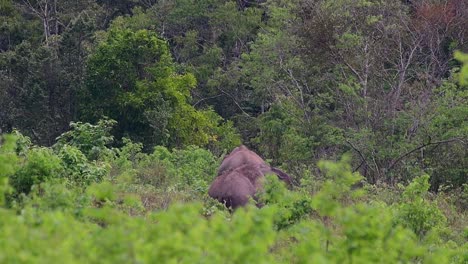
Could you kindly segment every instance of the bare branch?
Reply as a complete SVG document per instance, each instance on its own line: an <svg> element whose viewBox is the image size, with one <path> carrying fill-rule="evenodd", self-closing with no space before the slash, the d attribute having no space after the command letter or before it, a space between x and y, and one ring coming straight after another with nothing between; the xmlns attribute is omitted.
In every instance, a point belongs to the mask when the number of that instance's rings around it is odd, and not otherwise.
<svg viewBox="0 0 468 264"><path fill-rule="evenodd" d="M399 157L394 161L392 163L387 169L387 172L391 170L396 164L406 157L417 151L418 151L428 146L433 145L437 145L449 143L456 141L459 141L463 143L461 144L467 144L460 138L454 138L452 139L434 142L430 142L417 147L405 153Z"/></svg>
<svg viewBox="0 0 468 264"><path fill-rule="evenodd" d="M200 103L206 100L207 100L215 98L222 96L222 94L218 94L218 95L207 97L201 99L191 106L195 106L194 107Z"/></svg>
<svg viewBox="0 0 468 264"><path fill-rule="evenodd" d="M359 155L361 159L361 163L358 167L353 170L353 172L357 171L362 165L364 163L368 166L367 160L365 158L361 151L355 147L352 143L347 140L346 139L346 143L348 143L354 151L356 151Z"/></svg>
<svg viewBox="0 0 468 264"><path fill-rule="evenodd" d="M235 104L242 112L245 116L250 117L251 117L248 113L243 110L243 109L234 97L230 94L219 87L216 88L224 94L231 98Z"/></svg>

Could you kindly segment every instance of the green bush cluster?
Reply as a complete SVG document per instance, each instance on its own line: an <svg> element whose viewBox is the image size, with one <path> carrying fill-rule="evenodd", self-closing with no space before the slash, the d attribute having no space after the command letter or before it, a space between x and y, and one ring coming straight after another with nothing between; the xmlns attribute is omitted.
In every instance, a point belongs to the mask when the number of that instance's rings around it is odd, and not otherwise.
<svg viewBox="0 0 468 264"><path fill-rule="evenodd" d="M344 156L340 161L322 161L317 165L324 177L312 192L307 182L290 190L273 175L267 175L263 190L259 195L263 208L257 208L252 203L231 213L219 203L207 197L206 190L214 176L220 160L209 151L196 147L170 150L157 146L151 154L143 153L141 144L126 140L121 148L105 148L106 155L86 156L78 147L90 139L86 137L51 148L41 148L34 146L18 147L25 140L18 136L5 135L0 148L0 198L9 197L9 203L0 205L0 263L7 263L217 263L464 263L468 262L466 235L452 227L440 202L428 190L430 185L428 175L418 177L401 191L401 198L387 199L388 192L380 196L372 192L372 188L358 188L362 176L352 172L350 156ZM466 217L466 212L460 211L459 218ZM304 174L310 181L314 181L315 177Z"/></svg>

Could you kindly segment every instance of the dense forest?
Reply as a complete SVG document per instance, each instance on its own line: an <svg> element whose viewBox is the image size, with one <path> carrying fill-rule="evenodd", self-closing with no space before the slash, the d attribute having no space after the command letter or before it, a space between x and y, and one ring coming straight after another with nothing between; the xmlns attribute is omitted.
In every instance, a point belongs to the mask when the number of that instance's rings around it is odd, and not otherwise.
<svg viewBox="0 0 468 264"><path fill-rule="evenodd" d="M416 263L468 263L468 0L261 0L255 1L197 0L0 0L0 263ZM291 176L294 184L289 188L269 174L259 197L264 207L249 206L232 211L206 195L224 156L242 143Z"/></svg>

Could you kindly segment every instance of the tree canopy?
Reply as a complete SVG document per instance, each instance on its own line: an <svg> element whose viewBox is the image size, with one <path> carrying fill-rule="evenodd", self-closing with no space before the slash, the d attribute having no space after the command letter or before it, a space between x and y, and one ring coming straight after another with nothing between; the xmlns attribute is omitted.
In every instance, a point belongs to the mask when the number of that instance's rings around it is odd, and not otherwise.
<svg viewBox="0 0 468 264"><path fill-rule="evenodd" d="M112 130L116 145L122 145L124 137L142 143L146 152L158 145L177 147L189 145L205 146L219 153L241 141L290 169L311 170L310 165L323 158L336 158L347 152L353 153L353 165L372 183L384 182L394 184L412 179L416 171L431 174L431 190L436 190L443 185L458 186L466 182L466 133L466 86L461 63L466 60L462 52L467 52L467 10L465 1L447 0L430 0L382 2L376 1L210 1L120 1L116 3L90 0L76 1L8 1L1 2L0 13L3 23L0 40L0 127L5 133L17 128L40 144L51 146L57 137L68 129L70 122L96 122L104 118L118 121Z"/></svg>

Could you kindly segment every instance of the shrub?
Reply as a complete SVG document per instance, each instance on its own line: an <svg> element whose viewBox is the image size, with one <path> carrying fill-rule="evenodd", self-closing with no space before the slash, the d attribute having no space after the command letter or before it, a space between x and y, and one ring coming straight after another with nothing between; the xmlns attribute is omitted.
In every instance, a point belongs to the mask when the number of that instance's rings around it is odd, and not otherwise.
<svg viewBox="0 0 468 264"><path fill-rule="evenodd" d="M14 197L22 193L28 194L34 184L38 184L46 181L46 180L59 177L63 169L60 158L53 154L52 150L47 148L31 148L26 155L23 165L19 168L17 172L10 177L10 184L15 190Z"/></svg>
<svg viewBox="0 0 468 264"><path fill-rule="evenodd" d="M169 178L168 179L172 184L181 188L185 186L190 186L200 192L206 192L209 183L215 175L219 162L215 156L210 152L204 149L194 146L190 146L180 150L174 149L171 153L167 148L161 147L156 147L151 157L147 162L151 163L158 162L165 168Z"/></svg>
<svg viewBox="0 0 468 264"><path fill-rule="evenodd" d="M58 156L61 160L64 170L64 174L65 178L69 180L72 186L86 186L94 182L100 182L109 172L109 166L105 163L99 163L96 161L89 161L86 157L78 148L71 146L67 145L63 145L58 152Z"/></svg>
<svg viewBox="0 0 468 264"><path fill-rule="evenodd" d="M313 211L311 203L311 199L307 194L299 192L294 192L287 190L285 184L278 179L276 175L266 175L263 191L259 195L259 199L260 203L270 206L275 206L278 210L275 216L275 227L279 230L286 228L298 222L308 216Z"/></svg>
<svg viewBox="0 0 468 264"><path fill-rule="evenodd" d="M430 202L428 194L428 176L419 177L404 189L401 199L390 199L394 204L390 206L376 198L377 192L369 196L355 185L361 175L352 172L347 157L337 162L323 161L318 164L326 180L312 197L309 193L309 185L290 190L274 175L267 175L263 191L259 196L264 205L260 210L250 205L228 213L219 202L208 197L203 189L214 174L219 161L208 151L194 147L171 151L159 146L152 155L141 154L141 145L129 142L119 150L113 163L120 170L115 178L107 178L83 168L100 168L96 161L90 162L77 147L63 144L55 156L48 148L29 148L18 158L15 137L6 137L0 148L0 179L30 176L32 184L28 195L22 194L17 208L0 207L0 263L7 263L116 263L126 262L150 263L155 262L198 263L465 263L468 259L466 237L466 229L459 243L449 240L446 220L435 202ZM166 185L150 184L140 177L137 181L126 181L128 174L151 176L154 163L163 168ZM8 190L8 182L4 181L0 191Z"/></svg>
<svg viewBox="0 0 468 264"><path fill-rule="evenodd" d="M15 136L11 135L0 135L0 206L2 206L4 202L5 194L12 192L9 185L9 177L15 173L18 168L18 158L15 152L16 144L15 145L16 140Z"/></svg>
<svg viewBox="0 0 468 264"><path fill-rule="evenodd" d="M95 125L89 123L75 122L71 122L70 125L71 130L62 134L57 139L57 143L53 146L58 149L59 149L65 145L69 145L77 148L90 160L96 160L103 156L109 155L110 150L106 147L113 142L113 137L110 133L112 127L116 124L116 120L102 119Z"/></svg>
<svg viewBox="0 0 468 264"><path fill-rule="evenodd" d="M415 180L409 185L408 185L403 193L403 202L396 205L396 217L395 219L396 223L409 228L422 239L429 231L445 227L446 223L446 219L435 203L428 201L427 196L427 192L430 186L429 181L429 175L425 175L414 179Z"/></svg>

